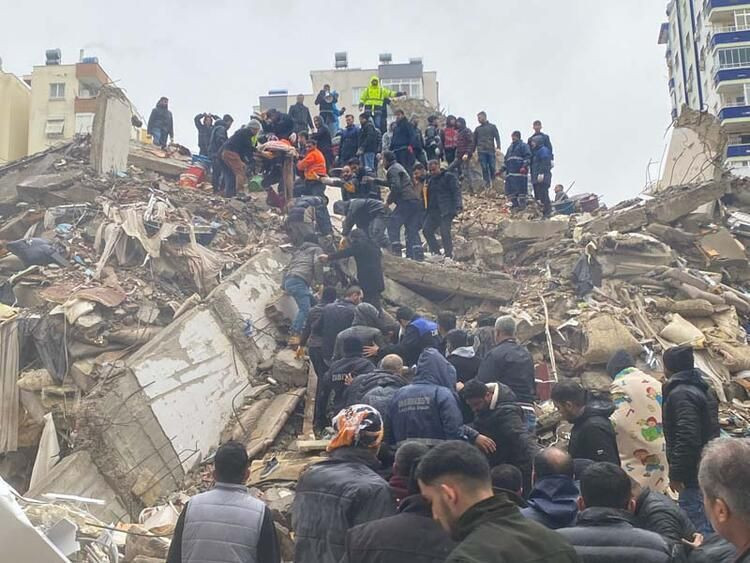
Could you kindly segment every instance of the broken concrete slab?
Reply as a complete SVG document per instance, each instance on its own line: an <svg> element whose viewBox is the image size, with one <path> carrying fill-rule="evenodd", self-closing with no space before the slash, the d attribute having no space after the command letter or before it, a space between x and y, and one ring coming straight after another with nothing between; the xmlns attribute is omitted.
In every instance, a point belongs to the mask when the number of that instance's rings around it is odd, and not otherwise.
<svg viewBox="0 0 750 563"><path fill-rule="evenodd" d="M403 284L426 290L439 291L484 299L495 302L509 302L515 297L520 287L517 282L510 280L508 276L492 272L480 273L451 268L441 265L415 261L398 257L388 254L383 254L383 266L386 276Z"/></svg>
<svg viewBox="0 0 750 563"><path fill-rule="evenodd" d="M434 303L405 286L386 277L385 280L385 289L382 294L383 299L398 306L406 306L417 312L424 313L431 313L435 312L436 308Z"/></svg>
<svg viewBox="0 0 750 563"><path fill-rule="evenodd" d="M720 228L716 232L705 235L699 239L698 245L706 256L710 265L724 266L739 265L747 265L747 257L744 246L732 236L730 232L724 228Z"/></svg>
<svg viewBox="0 0 750 563"><path fill-rule="evenodd" d="M495 270L500 270L504 265L504 249L502 243L491 237L485 236L481 236L475 238L476 256L485 267Z"/></svg>
<svg viewBox="0 0 750 563"><path fill-rule="evenodd" d="M528 239L546 239L560 236L568 230L568 221L552 220L533 221L527 220L510 220L503 223L502 238L523 240Z"/></svg>
<svg viewBox="0 0 750 563"><path fill-rule="evenodd" d="M297 357L295 351L287 348L280 351L275 357L273 362L272 377L279 383L297 387L306 386L308 378L308 367L305 361Z"/></svg>
<svg viewBox="0 0 750 563"><path fill-rule="evenodd" d="M260 456L267 448L271 446L286 422L305 394L305 388L297 388L276 396L266 410L263 415L258 426L252 430L250 440L247 444L247 454L250 459Z"/></svg>
<svg viewBox="0 0 750 563"><path fill-rule="evenodd" d="M126 171L130 146L130 136L132 128L131 120L132 112L130 103L121 89L110 86L104 86L99 91L97 98L97 105L91 133L91 152L90 161L97 173L114 174Z"/></svg>
<svg viewBox="0 0 750 563"><path fill-rule="evenodd" d="M721 180L672 188L664 192L663 197L646 202L647 214L650 221L665 224L671 223L690 213L702 205L719 199L731 190L730 184L726 179Z"/></svg>
<svg viewBox="0 0 750 563"><path fill-rule="evenodd" d="M128 163L141 169L153 171L168 177L177 178L189 168L190 164L186 161L173 158L157 156L154 151L164 152L149 146L131 142L129 150Z"/></svg>
<svg viewBox="0 0 750 563"><path fill-rule="evenodd" d="M103 500L105 505L92 504L88 505L88 510L96 517L106 522L130 521L130 516L125 504L99 471L93 462L90 453L82 450L74 453L64 458L25 495L30 498L43 499L44 493L66 494Z"/></svg>
<svg viewBox="0 0 750 563"><path fill-rule="evenodd" d="M36 175L26 178L17 185L17 192L18 198L22 201L50 206L60 205L66 203L65 199L55 193L71 186L75 183L76 179L81 175L80 171L68 171L59 173Z"/></svg>

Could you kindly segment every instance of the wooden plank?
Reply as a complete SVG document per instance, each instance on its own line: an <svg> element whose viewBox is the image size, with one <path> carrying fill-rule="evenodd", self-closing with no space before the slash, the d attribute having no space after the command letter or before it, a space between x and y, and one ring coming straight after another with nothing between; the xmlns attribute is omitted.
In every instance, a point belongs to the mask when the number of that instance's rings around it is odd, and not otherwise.
<svg viewBox="0 0 750 563"><path fill-rule="evenodd" d="M252 459L261 455L267 448L271 446L304 395L305 389L299 388L276 396L259 419L260 425L251 431L251 439L247 445L248 458Z"/></svg>
<svg viewBox="0 0 750 563"><path fill-rule="evenodd" d="M319 440L297 440L297 447L300 452L305 452L324 451L331 440L321 439Z"/></svg>

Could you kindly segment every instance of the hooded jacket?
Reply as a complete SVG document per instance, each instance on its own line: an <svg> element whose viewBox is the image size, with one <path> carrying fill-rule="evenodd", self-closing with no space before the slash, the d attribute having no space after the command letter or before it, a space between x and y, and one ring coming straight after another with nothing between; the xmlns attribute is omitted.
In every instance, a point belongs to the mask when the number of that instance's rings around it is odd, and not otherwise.
<svg viewBox="0 0 750 563"><path fill-rule="evenodd" d="M494 347L482 361L476 378L483 383L499 382L509 386L521 403L533 403L536 395L535 388L535 373L533 360L527 348L517 343L516 339L506 339Z"/></svg>
<svg viewBox="0 0 750 563"><path fill-rule="evenodd" d="M228 139L228 130L226 122L221 119L215 122L211 130L208 147L208 155L212 158L216 157L224 144Z"/></svg>
<svg viewBox="0 0 750 563"><path fill-rule="evenodd" d="M459 518L453 539L460 542L447 559L447 563L579 563L580 561L573 548L564 538L538 524L523 517L514 503L503 492L476 504L470 508Z"/></svg>
<svg viewBox="0 0 750 563"><path fill-rule="evenodd" d="M325 306L318 323L312 327L313 331L322 336L322 349L323 357L329 362L333 355L336 338L340 332L350 327L353 320L356 305L350 301L340 299L335 302Z"/></svg>
<svg viewBox="0 0 750 563"><path fill-rule="evenodd" d="M613 508L594 507L583 510L579 515L576 526L556 530L572 544L584 563L668 563L672 561L670 549L665 539L653 532L636 528L632 525L632 516L627 511Z"/></svg>
<svg viewBox="0 0 750 563"><path fill-rule="evenodd" d="M347 533L344 556L340 563L442 563L456 545L432 517L430 506L420 494L405 497L399 506L397 515L357 526Z"/></svg>
<svg viewBox="0 0 750 563"><path fill-rule="evenodd" d="M413 438L435 440L463 439L465 435L463 428L463 420L454 390L456 381L455 370L435 349L428 349L420 356L415 377L412 383L400 389L394 394L388 410L391 426L387 428L386 439L389 444L396 445L401 442Z"/></svg>
<svg viewBox="0 0 750 563"><path fill-rule="evenodd" d="M405 118L401 119L398 119L391 137L390 150L395 151L403 150L410 146L416 149L418 140L417 139L415 130L411 123Z"/></svg>
<svg viewBox="0 0 750 563"><path fill-rule="evenodd" d="M670 480L682 482L686 487L698 487L697 477L699 461L703 447L712 439L719 436L720 429L718 419L718 403L707 383L703 380L702 373L698 368L673 374L662 387L663 399L663 421Z"/></svg>
<svg viewBox="0 0 750 563"><path fill-rule="evenodd" d="M378 369L372 372L360 375L354 379L350 386L345 390L345 406L350 406L356 404L367 404L378 410L383 418L385 427L389 427L388 412L390 403L397 390L407 385L408 381L402 376Z"/></svg>
<svg viewBox="0 0 750 563"><path fill-rule="evenodd" d="M328 459L312 466L303 473L298 481L291 513L292 525L295 535L295 563L339 563L344 553L344 547L347 531L355 526L395 514L395 505L388 484L375 471L380 467L373 451L354 447L335 449Z"/></svg>
<svg viewBox="0 0 750 563"><path fill-rule="evenodd" d="M530 148L532 139L536 139L538 141L537 145L537 149L541 147L546 147L550 152L550 156L553 161L554 159L554 155L553 148L551 143L550 138L546 133L541 132L539 133L535 133L529 138L527 143Z"/></svg>
<svg viewBox="0 0 750 563"><path fill-rule="evenodd" d="M412 366L419 360L422 352L429 348L437 348L438 344L438 327L436 323L422 317L417 316L407 325L400 340L397 344L388 346L380 352L381 356L392 354L396 354L400 356L406 366ZM451 388L455 390L455 369L454 371L453 384Z"/></svg>
<svg viewBox="0 0 750 563"><path fill-rule="evenodd" d="M521 470L524 482L524 491L528 492L531 487L532 460L537 448L529 434L522 409L518 406L515 394L505 385L498 383L490 383L486 385L493 394L488 409L476 414L471 426L481 434L491 438L498 446L494 453L487 454L491 468L503 464L512 464Z"/></svg>
<svg viewBox="0 0 750 563"><path fill-rule="evenodd" d="M346 208L346 214L342 226L342 233L345 237L349 234L354 226L367 232L373 218L379 216L384 218L386 210L382 201L370 198L357 198L350 200Z"/></svg>
<svg viewBox="0 0 750 563"><path fill-rule="evenodd" d="M376 153L381 152L380 141L380 134L370 119L368 122L360 128L358 140L359 145L358 148L364 153Z"/></svg>
<svg viewBox="0 0 750 563"><path fill-rule="evenodd" d="M375 344L379 347L385 346L385 340L379 328L380 324L379 311L371 304L364 302L356 306L351 327L339 333L336 339L333 358L335 360L343 356L343 347L345 339L354 337L358 339L363 346L370 346Z"/></svg>
<svg viewBox="0 0 750 563"><path fill-rule="evenodd" d="M426 184L425 195L425 206L429 213L436 213L443 217L455 217L463 208L461 191L458 184L458 180L454 174L446 171L442 171L438 174L430 177Z"/></svg>
<svg viewBox="0 0 750 563"><path fill-rule="evenodd" d="M316 398L323 401L322 407L327 407L331 394L334 394L333 398L331 412L335 415L345 406L345 396L346 385L345 380L348 375L354 378L366 373L371 373L375 368L374 364L366 358L359 356L343 357L332 362L329 369L323 378L320 378L318 384L321 388ZM318 422L324 426L329 417L322 418L328 409L319 410L321 417Z"/></svg>
<svg viewBox="0 0 750 563"><path fill-rule="evenodd" d="M334 261L350 257L354 258L357 270L357 280L359 285L363 290L367 294L381 293L385 288L385 284L382 267L382 253L378 245L361 232L360 236L352 237L349 246L333 254L329 255L329 261Z"/></svg>
<svg viewBox="0 0 750 563"><path fill-rule="evenodd" d="M386 203L387 205L394 203L397 205L404 201L416 200L419 201L420 199L416 192L411 178L405 168L399 162L393 162L388 168L386 174L386 182L390 189L390 193Z"/></svg>
<svg viewBox="0 0 750 563"><path fill-rule="evenodd" d="M615 432L609 418L615 409L614 404L608 401L600 400L594 400L586 404L582 413L574 422L571 432L568 450L573 459L589 459L595 462L609 462L619 466L620 461Z"/></svg>
<svg viewBox="0 0 750 563"><path fill-rule="evenodd" d="M312 287L316 281L322 281L323 277L323 265L317 258L324 253L322 249L318 244L310 242L304 242L293 254L289 264L284 272L286 277L295 276L305 281L308 286Z"/></svg>
<svg viewBox="0 0 750 563"><path fill-rule="evenodd" d="M255 149L254 144L254 139L255 135L252 129L248 127L236 130L233 134L223 145L222 150L228 150L237 153L245 162L249 162L253 155Z"/></svg>
<svg viewBox="0 0 750 563"><path fill-rule="evenodd" d="M448 362L452 364L456 370L457 380L464 383L476 377L481 361L477 356L472 346L467 346L454 349L450 353L447 358Z"/></svg>
<svg viewBox="0 0 750 563"><path fill-rule="evenodd" d="M522 515L552 529L574 526L578 512L577 498L581 495L572 477L564 475L550 475L536 481L527 501L528 507L521 510Z"/></svg>
<svg viewBox="0 0 750 563"><path fill-rule="evenodd" d="M655 532L667 540L674 550L683 548L682 539L691 540L697 530L687 515L676 502L664 495L646 488L639 495L636 500L633 524L639 528Z"/></svg>
<svg viewBox="0 0 750 563"><path fill-rule="evenodd" d="M360 97L360 104L368 108L373 108L378 109L382 107L384 99L391 98L396 96L396 92L381 86L380 79L374 75L371 77L367 87L362 93ZM376 84L372 85L374 81Z"/></svg>
<svg viewBox="0 0 750 563"><path fill-rule="evenodd" d="M147 131L150 135L155 129L160 129L173 138L173 119L171 111L166 107L156 105L150 114L147 126Z"/></svg>

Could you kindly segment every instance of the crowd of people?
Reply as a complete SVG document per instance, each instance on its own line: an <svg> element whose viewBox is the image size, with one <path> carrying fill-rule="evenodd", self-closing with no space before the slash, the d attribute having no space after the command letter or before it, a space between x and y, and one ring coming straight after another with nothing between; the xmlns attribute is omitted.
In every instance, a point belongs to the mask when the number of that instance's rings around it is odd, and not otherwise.
<svg viewBox="0 0 750 563"><path fill-rule="evenodd" d="M387 92L375 79L364 94L358 128L349 114L345 126L336 132L340 110L336 93L324 88L316 99L321 114L313 117L300 98L288 115L272 109L230 135L232 117L200 114L195 119L201 141L227 196L241 192L259 143L270 138L296 146L298 178L291 201L276 202L287 209L287 229L294 248L281 285L299 307L290 329L289 345L310 359L317 381L313 425L316 436L327 441L328 458L307 468L298 481L291 513L296 563L381 562L587 562L750 561L750 442L719 437L718 402L704 374L695 365L691 346L672 347L663 353L664 382L638 369L636 359L623 349L614 353L606 368L612 382L608 394L594 394L572 379L552 384L551 398L560 416L572 425L567 449L538 446L535 365L530 352L517 339L514 317L484 318L472 332L459 328L455 314L444 310L434 320L401 306L392 317L383 307L382 248L416 260L424 258L421 231L433 256L451 257L451 222L462 206L460 177L476 154L487 186L492 186L499 133L481 112L473 134L462 118L450 118L442 129L432 117L424 133L398 109L395 122L384 133ZM168 561L280 561L279 547L270 510L245 490L249 460L241 443L222 444L215 457L215 488L192 498L178 521ZM505 155L506 190L513 206L524 206L529 173L541 206L548 212L552 146L538 121L527 143L517 131ZM335 242L325 187L339 186L342 196L333 209L343 217L343 238ZM151 120L155 142L173 136L165 100ZM338 263L353 257L357 273L349 274ZM269 200L284 197L269 187ZM390 188L386 201L381 198L381 186Z"/></svg>

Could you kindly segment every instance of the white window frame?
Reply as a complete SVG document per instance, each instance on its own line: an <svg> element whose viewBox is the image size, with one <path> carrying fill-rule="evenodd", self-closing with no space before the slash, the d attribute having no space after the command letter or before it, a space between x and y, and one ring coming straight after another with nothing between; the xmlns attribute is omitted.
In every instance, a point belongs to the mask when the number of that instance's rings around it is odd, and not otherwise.
<svg viewBox="0 0 750 563"><path fill-rule="evenodd" d="M352 106L356 107L360 104L361 94L367 89L367 85L363 87L352 87L351 91L352 95Z"/></svg>
<svg viewBox="0 0 750 563"><path fill-rule="evenodd" d="M65 100L65 82L59 82L57 83L49 83L50 88L50 92L49 97L50 100Z"/></svg>
<svg viewBox="0 0 750 563"><path fill-rule="evenodd" d="M750 29L750 9L740 9L734 11L734 15L735 27L736 30L745 30Z"/></svg>
<svg viewBox="0 0 750 563"><path fill-rule="evenodd" d="M424 97L424 87L422 78L404 78L402 79L382 79L381 83L383 87L396 91L401 91L406 92L407 96L414 98L423 99Z"/></svg>
<svg viewBox="0 0 750 563"><path fill-rule="evenodd" d="M732 47L734 48L721 49L717 50L716 57L717 64L719 69L750 68L750 47Z"/></svg>
<svg viewBox="0 0 750 563"><path fill-rule="evenodd" d="M64 135L65 119L64 117L48 117L45 126L45 134L47 137L54 138L62 137Z"/></svg>

